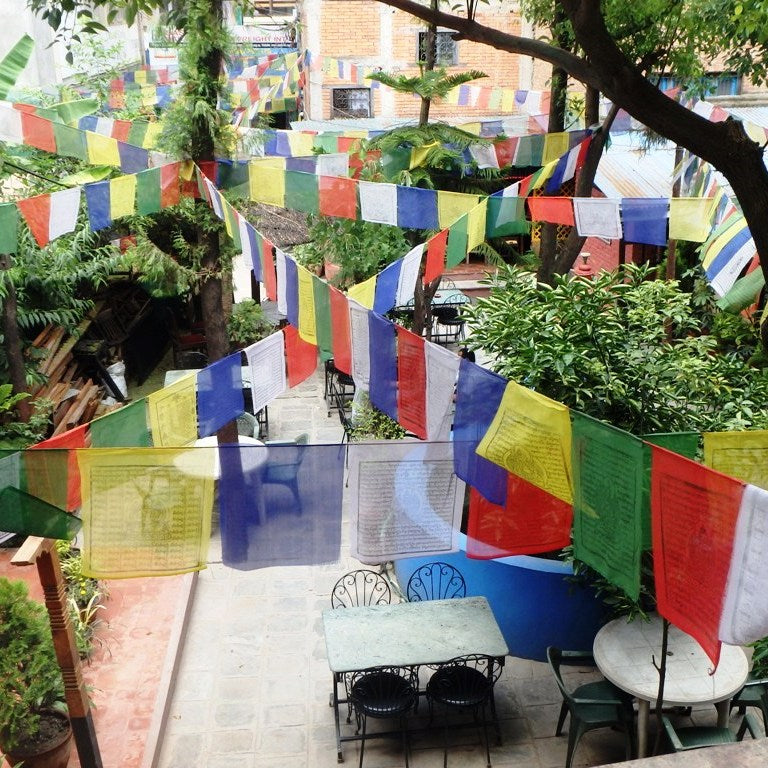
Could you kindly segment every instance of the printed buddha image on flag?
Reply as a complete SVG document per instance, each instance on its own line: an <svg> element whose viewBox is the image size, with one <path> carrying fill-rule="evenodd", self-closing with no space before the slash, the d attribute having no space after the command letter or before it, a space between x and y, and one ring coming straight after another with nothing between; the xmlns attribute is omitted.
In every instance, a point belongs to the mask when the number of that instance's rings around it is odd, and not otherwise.
<svg viewBox="0 0 768 768"><path fill-rule="evenodd" d="M123 578L168 575L188 572L206 567L214 493L214 480L217 474L215 448L161 449L92 449L76 451L81 474L83 537L83 573L96 578Z"/></svg>

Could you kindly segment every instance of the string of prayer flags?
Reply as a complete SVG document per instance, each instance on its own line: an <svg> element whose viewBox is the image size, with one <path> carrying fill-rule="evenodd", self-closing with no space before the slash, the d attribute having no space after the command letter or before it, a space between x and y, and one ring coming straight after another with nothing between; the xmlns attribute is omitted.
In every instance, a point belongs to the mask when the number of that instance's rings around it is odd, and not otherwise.
<svg viewBox="0 0 768 768"><path fill-rule="evenodd" d="M396 324L397 352L397 408L398 420L402 427L423 440L427 440L427 368L424 338Z"/></svg>
<svg viewBox="0 0 768 768"><path fill-rule="evenodd" d="M368 312L370 362L369 367L369 397L372 405L395 421L398 420L397 404L398 400L398 373L396 331L394 323L374 312Z"/></svg>
<svg viewBox="0 0 768 768"><path fill-rule="evenodd" d="M152 438L148 427L146 410L148 405L145 397L125 405L118 409L111 411L90 422L90 428L91 446L95 448L130 447L152 447Z"/></svg>
<svg viewBox="0 0 768 768"><path fill-rule="evenodd" d="M573 198L575 224L579 235L585 237L597 237L611 239L622 239L622 229L620 211L620 201L604 198Z"/></svg>
<svg viewBox="0 0 768 768"><path fill-rule="evenodd" d="M498 408L485 434L477 447L477 454L489 460L568 503L572 503L571 440L571 426L569 410L566 406L510 380L506 386Z"/></svg>
<svg viewBox="0 0 768 768"><path fill-rule="evenodd" d="M347 290L347 296L367 309L372 309L375 302L375 295L377 279L377 274L360 283L352 286Z"/></svg>
<svg viewBox="0 0 768 768"><path fill-rule="evenodd" d="M221 473L219 496L222 560L226 566L246 570L273 566L320 565L339 561L341 545L342 504L346 447L338 445L272 445L266 446L220 446Z"/></svg>
<svg viewBox="0 0 768 768"><path fill-rule="evenodd" d="M297 264L298 308L298 330L302 339L311 344L317 346L316 322L314 300L313 276L303 265ZM287 263L291 259L285 259Z"/></svg>
<svg viewBox="0 0 768 768"><path fill-rule="evenodd" d="M376 277L373 307L373 311L382 315L394 308L397 303L397 294L398 284L403 263L403 259L401 258L386 266Z"/></svg>
<svg viewBox="0 0 768 768"><path fill-rule="evenodd" d="M506 499L506 471L480 454L476 449L492 423L502 401L507 383L506 379L462 357L460 361L458 381L456 387L456 401L453 430L454 470L457 476L482 493L485 498L497 504L504 504Z"/></svg>
<svg viewBox="0 0 768 768"><path fill-rule="evenodd" d="M277 300L277 282L275 260L275 246L266 238L260 237L261 269L262 280L267 298L273 302Z"/></svg>
<svg viewBox="0 0 768 768"><path fill-rule="evenodd" d="M186 445L197 439L196 381L197 374L190 374L169 385L147 396L147 414L154 447L176 447Z"/></svg>
<svg viewBox="0 0 768 768"><path fill-rule="evenodd" d="M629 242L663 246L667 245L667 221L669 210L669 200L665 198L622 198L621 207L624 239Z"/></svg>
<svg viewBox="0 0 768 768"><path fill-rule="evenodd" d="M152 448L134 449L116 448L92 449L76 451L84 486L81 513L83 524L82 571L92 578L121 578L170 575L199 570L206 567L214 491L214 458L216 448L191 448L172 451Z"/></svg>
<svg viewBox="0 0 768 768"><path fill-rule="evenodd" d="M243 413L245 409L242 388L241 353L237 352L208 365L197 373L197 405L198 433L202 438L213 434Z"/></svg>
<svg viewBox="0 0 768 768"><path fill-rule="evenodd" d="M425 345L426 379L426 387L424 396L426 400L426 423L427 439L431 441L445 441L450 439L452 426L454 400L461 359L458 355L439 345L430 343Z"/></svg>
<svg viewBox="0 0 768 768"><path fill-rule="evenodd" d="M67 541L73 540L82 526L79 518L36 497L32 496L13 486L0 489L0 531L52 539L59 539Z"/></svg>
<svg viewBox="0 0 768 768"><path fill-rule="evenodd" d="M414 300L414 295L425 247L424 242L413 247L403 258L398 280L395 301L395 306L403 306Z"/></svg>
<svg viewBox="0 0 768 768"><path fill-rule="evenodd" d="M669 239L689 240L695 242L704 242L707 238L712 227L713 203L711 198L673 198L669 202Z"/></svg>
<svg viewBox="0 0 768 768"><path fill-rule="evenodd" d="M349 304L346 296L333 286L329 286L330 310L331 315L333 354L334 367L350 376L352 371L352 352L350 332L350 319Z"/></svg>
<svg viewBox="0 0 768 768"><path fill-rule="evenodd" d="M719 627L727 578L732 559L734 534L743 490L743 483L668 451L653 445L652 458L651 488L654 570L658 613L696 639L716 667L720 652Z"/></svg>
<svg viewBox="0 0 768 768"><path fill-rule="evenodd" d="M365 221L396 226L398 222L397 215L397 188L395 184L358 181L361 217Z"/></svg>
<svg viewBox="0 0 768 768"><path fill-rule="evenodd" d="M515 475L507 473L506 503L502 505L492 504L475 488L470 488L469 515L467 529L467 557L475 559L485 559L552 551L570 544L573 515L572 506Z"/></svg>
<svg viewBox="0 0 768 768"><path fill-rule="evenodd" d="M764 489L768 489L768 430L751 430L743 431L703 433L704 464L716 471L730 476Z"/></svg>
<svg viewBox="0 0 768 768"><path fill-rule="evenodd" d="M439 555L458 550L458 537L464 497L464 485L453 473L450 443L428 443L396 441L383 441L378 443L353 443L349 445L349 486L351 497L352 522L351 555L363 563L374 564L416 555Z"/></svg>
<svg viewBox="0 0 768 768"><path fill-rule="evenodd" d="M648 515L643 503L649 501L644 494L646 453L642 440L628 433L583 414L573 411L572 415L573 515L573 536L574 556L600 573L613 584L621 588L634 600L639 600L643 530L643 517Z"/></svg>
<svg viewBox="0 0 768 768"><path fill-rule="evenodd" d="M575 222L573 208L572 198L558 197L534 196L527 198L527 202L531 215L532 220L537 221L541 221L569 226L574 226Z"/></svg>
<svg viewBox="0 0 768 768"><path fill-rule="evenodd" d="M18 207L38 245L43 247L59 236L75 231L81 196L80 188L71 188L48 194L44 194L17 201Z"/></svg>
<svg viewBox="0 0 768 768"><path fill-rule="evenodd" d="M397 186L397 223L401 228L428 229L439 229L438 210L438 198L434 190L424 189L417 187Z"/></svg>
<svg viewBox="0 0 768 768"><path fill-rule="evenodd" d="M299 295L298 272L298 264L293 258L285 257L285 291L286 317L289 323L297 329L299 328Z"/></svg>
<svg viewBox="0 0 768 768"><path fill-rule="evenodd" d="M427 254L423 279L423 283L427 285L442 275L444 270L445 264L449 231L447 230L442 230L428 240L426 246Z"/></svg>
<svg viewBox="0 0 768 768"><path fill-rule="evenodd" d="M252 344L244 350L249 366L252 397L252 409L255 414L268 405L271 401L285 392L287 387L285 347L284 335L280 330L265 338Z"/></svg>
<svg viewBox="0 0 768 768"><path fill-rule="evenodd" d="M357 219L357 182L352 179L340 177L319 176L319 213L323 215L351 219Z"/></svg>
<svg viewBox="0 0 768 768"><path fill-rule="evenodd" d="M351 298L348 303L351 347L351 374L357 388L368 392L370 376L370 352L368 310Z"/></svg>
<svg viewBox="0 0 768 768"><path fill-rule="evenodd" d="M331 313L331 303L329 284L317 276L312 274L312 282L315 320L316 342L320 355L320 359L324 362L333 358L333 329Z"/></svg>
<svg viewBox="0 0 768 768"><path fill-rule="evenodd" d="M300 338L297 328L287 324L282 330L285 338L285 350L288 386L292 388L305 380L315 372L317 365L317 347Z"/></svg>

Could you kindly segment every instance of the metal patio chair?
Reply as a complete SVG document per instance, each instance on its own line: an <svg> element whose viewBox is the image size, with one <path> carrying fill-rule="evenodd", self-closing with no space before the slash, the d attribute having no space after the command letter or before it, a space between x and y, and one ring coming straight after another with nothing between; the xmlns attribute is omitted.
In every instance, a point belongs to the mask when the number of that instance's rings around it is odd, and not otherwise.
<svg viewBox="0 0 768 768"><path fill-rule="evenodd" d="M466 596L466 584L463 576L458 569L448 563L440 562L432 562L421 566L415 570L409 579L406 589L407 600L411 602L426 600L462 598Z"/></svg>
<svg viewBox="0 0 768 768"><path fill-rule="evenodd" d="M379 573L368 569L359 569L347 573L338 580L332 589L331 600L332 608L339 608L374 605L390 604L392 600L392 595L389 583L385 577Z"/></svg>

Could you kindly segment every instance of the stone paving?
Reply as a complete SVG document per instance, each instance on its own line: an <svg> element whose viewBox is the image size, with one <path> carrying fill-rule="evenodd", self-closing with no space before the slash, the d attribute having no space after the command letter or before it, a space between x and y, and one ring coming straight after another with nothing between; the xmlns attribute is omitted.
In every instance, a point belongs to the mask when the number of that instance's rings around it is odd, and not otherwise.
<svg viewBox="0 0 768 768"><path fill-rule="evenodd" d="M224 567L216 555L218 543L214 538L209 568L199 574L188 628L156 766L160 768L326 768L337 765L332 708L328 707L331 679L326 659L320 612L330 605L330 590L339 576L360 565L349 557L348 541L343 540L341 562L319 567L291 567L244 571ZM561 698L546 664L509 657L496 690L503 742L500 747L492 741L491 760L496 768L563 768L568 736L553 736ZM270 404L270 439L284 439L308 432L312 442L341 442L342 431L335 412L328 417L322 396L321 373ZM574 766L600 765L624 759L623 734L605 729L586 734L575 755ZM449 733L449 765L470 768L485 766L485 750L475 729L469 728ZM430 736L414 735L411 740L411 765L415 768L432 768L443 764L442 730ZM366 742L364 766L382 768L405 764L398 739L373 739ZM356 765L360 749L355 742L344 744L345 764ZM714 707L693 712L696 722L714 722ZM579 685L594 674L584 669L571 672ZM351 734L352 726L342 725Z"/></svg>

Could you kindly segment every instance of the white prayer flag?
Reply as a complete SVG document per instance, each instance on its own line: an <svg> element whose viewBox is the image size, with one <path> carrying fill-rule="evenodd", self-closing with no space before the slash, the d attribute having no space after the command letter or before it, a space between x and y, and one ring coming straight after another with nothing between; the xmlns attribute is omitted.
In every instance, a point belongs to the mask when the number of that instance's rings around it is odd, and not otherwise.
<svg viewBox="0 0 768 768"><path fill-rule="evenodd" d="M286 254L278 248L276 248L276 269L277 291L277 301L278 313L287 317L287 288L286 265Z"/></svg>
<svg viewBox="0 0 768 768"><path fill-rule="evenodd" d="M0 104L0 140L8 141L14 143L23 143L23 134L21 113L10 105L7 101Z"/></svg>
<svg viewBox="0 0 768 768"><path fill-rule="evenodd" d="M433 343L425 343L426 371L427 436L430 441L449 440L453 411L453 398L460 365L460 358L456 354L441 346Z"/></svg>
<svg viewBox="0 0 768 768"><path fill-rule="evenodd" d="M477 164L479 168L492 168L499 169L499 164L495 149L492 145L470 145L469 150L471 155Z"/></svg>
<svg viewBox="0 0 768 768"><path fill-rule="evenodd" d="M403 257L403 261L398 279L396 298L396 306L402 306L406 304L414 298L415 285L418 278L421 263L425 245L423 243L416 246Z"/></svg>
<svg viewBox="0 0 768 768"><path fill-rule="evenodd" d="M282 394L287 389L284 338L283 333L278 331L246 348L245 352L250 370L250 375L254 414L270 403L275 398Z"/></svg>
<svg viewBox="0 0 768 768"><path fill-rule="evenodd" d="M350 337L352 356L352 376L356 386L367 392L369 388L370 368L369 333L368 316L369 310L353 300L349 300Z"/></svg>
<svg viewBox="0 0 768 768"><path fill-rule="evenodd" d="M321 176L348 177L349 167L349 156L344 153L334 153L332 154L322 154L317 156L317 175Z"/></svg>
<svg viewBox="0 0 768 768"><path fill-rule="evenodd" d="M360 200L361 217L364 221L393 225L397 225L397 187L393 184L360 181L358 185Z"/></svg>
<svg viewBox="0 0 768 768"><path fill-rule="evenodd" d="M620 214L620 201L606 198L573 198L575 222L578 234L585 237L599 237L611 239L622 239L622 228Z"/></svg>
<svg viewBox="0 0 768 768"><path fill-rule="evenodd" d="M253 269L253 257L251 241L248 235L248 230L249 224L244 217L238 215L238 223L243 257L245 265L251 270Z"/></svg>
<svg viewBox="0 0 768 768"><path fill-rule="evenodd" d="M50 198L49 240L53 240L61 235L73 232L76 228L81 196L81 188L77 187L51 193Z"/></svg>

